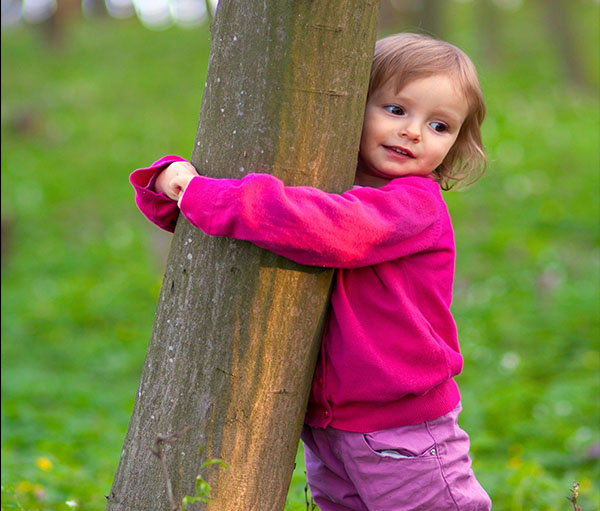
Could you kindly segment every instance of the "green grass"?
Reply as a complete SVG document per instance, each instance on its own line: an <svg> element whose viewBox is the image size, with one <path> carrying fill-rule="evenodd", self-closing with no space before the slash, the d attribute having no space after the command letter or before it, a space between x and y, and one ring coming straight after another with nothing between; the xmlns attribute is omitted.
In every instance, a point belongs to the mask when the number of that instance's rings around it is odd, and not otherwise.
<svg viewBox="0 0 600 511"><path fill-rule="evenodd" d="M208 30L149 32L134 22L103 21L72 24L60 49L49 46L38 32L23 28L2 32L2 215L8 247L2 263L2 509L63 510L74 500L80 510L102 510L119 458L148 341L164 263L165 238L136 211L127 174L166 153L191 154L206 69L209 43ZM598 454L590 454L600 443L598 431L600 358L598 226L599 167L598 104L595 93L572 89L563 79L549 47L534 44L533 55L522 55L515 39L520 31L536 42L527 22L515 18L508 47L511 64L498 71L479 63L489 111L484 133L491 161L485 178L465 192L446 194L455 222L458 254L454 309L466 365L459 379L463 396L461 424L471 435L475 472L501 511L571 509L567 498L573 479L581 482L581 504L586 511L600 507ZM305 510L303 465L300 453L289 496L289 509ZM581 3L579 18L589 43L588 62L596 62L597 27L589 22L592 7ZM469 24L456 18L456 37L469 51ZM533 75L524 71L533 59L545 65Z"/></svg>

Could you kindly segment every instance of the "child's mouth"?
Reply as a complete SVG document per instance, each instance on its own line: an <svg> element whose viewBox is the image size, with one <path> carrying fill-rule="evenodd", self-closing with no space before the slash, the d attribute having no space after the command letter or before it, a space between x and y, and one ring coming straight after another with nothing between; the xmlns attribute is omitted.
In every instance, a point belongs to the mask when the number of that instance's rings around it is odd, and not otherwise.
<svg viewBox="0 0 600 511"><path fill-rule="evenodd" d="M410 158L414 158L414 155L408 150L401 147L391 146L384 146L384 148L397 154L405 156Z"/></svg>

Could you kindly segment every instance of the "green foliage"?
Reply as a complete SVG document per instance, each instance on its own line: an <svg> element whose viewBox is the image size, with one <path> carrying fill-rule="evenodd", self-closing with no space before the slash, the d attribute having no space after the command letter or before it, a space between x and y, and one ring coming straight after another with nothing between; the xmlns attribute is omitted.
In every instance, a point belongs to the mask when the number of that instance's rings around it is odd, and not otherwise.
<svg viewBox="0 0 600 511"><path fill-rule="evenodd" d="M59 49L46 45L40 32L25 28L2 32L2 200L3 240L9 241L2 265L2 509L53 510L102 510L111 485L133 404L152 323L168 241L135 210L127 174L166 153L191 154L206 69L209 40L207 30L150 32L133 22L103 20L72 25ZM506 51L510 54L505 67L494 70L477 58L489 108L483 136L490 156L487 175L467 191L446 193L455 224L458 253L454 307L466 366L459 378L463 399L462 427L471 435L474 470L500 510L568 510L573 480L579 483L577 503L585 511L600 507L598 450L600 345L598 232L600 176L598 169L598 100L595 93L573 89L561 74L552 48L544 43L538 26L512 12ZM582 57L592 63L597 57L597 25L592 26L591 3L577 2ZM291 511L306 510L304 466L300 447L287 506ZM464 6L456 8L456 41L477 57L477 37ZM201 479L193 498L206 497Z"/></svg>
<svg viewBox="0 0 600 511"><path fill-rule="evenodd" d="M187 511L188 504L198 502L210 502L210 493L212 489L210 484L200 475L197 475L195 483L195 496L187 496L182 499L182 511ZM217 464L226 469L229 467L220 459L212 459L205 462L201 465L202 468Z"/></svg>

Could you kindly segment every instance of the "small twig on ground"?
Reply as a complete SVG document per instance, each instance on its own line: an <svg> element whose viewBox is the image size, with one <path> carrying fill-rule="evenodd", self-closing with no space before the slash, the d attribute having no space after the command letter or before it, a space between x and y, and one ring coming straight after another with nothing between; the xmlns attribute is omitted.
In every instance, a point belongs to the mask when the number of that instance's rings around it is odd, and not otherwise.
<svg viewBox="0 0 600 511"><path fill-rule="evenodd" d="M307 482L304 488L305 499L306 509L308 511L313 511L316 509L316 505L311 494L310 500L309 502L308 491L309 487ZM306 476L306 470L305 473L305 478Z"/></svg>
<svg viewBox="0 0 600 511"><path fill-rule="evenodd" d="M570 489L571 495L566 499L568 500L572 503L573 507L573 511L582 511L582 507L578 505L579 489L580 484L574 480L571 490Z"/></svg>
<svg viewBox="0 0 600 511"><path fill-rule="evenodd" d="M186 427L180 431L167 436L160 435L155 438L154 446L149 449L159 460L161 464L161 468L164 478L171 511L178 511L181 507L176 503L174 499L171 480L168 471L165 458L163 454L162 447L163 444L174 444L180 437L184 433L190 428Z"/></svg>

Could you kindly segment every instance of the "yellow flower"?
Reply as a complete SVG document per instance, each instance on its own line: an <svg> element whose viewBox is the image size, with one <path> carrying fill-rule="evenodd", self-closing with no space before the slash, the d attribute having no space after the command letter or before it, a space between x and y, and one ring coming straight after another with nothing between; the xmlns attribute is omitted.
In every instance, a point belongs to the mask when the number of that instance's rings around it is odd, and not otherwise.
<svg viewBox="0 0 600 511"><path fill-rule="evenodd" d="M46 471L50 471L53 467L51 460L46 457L39 457L36 461L36 465L42 470Z"/></svg>
<svg viewBox="0 0 600 511"><path fill-rule="evenodd" d="M33 484L31 482L27 481L21 481L17 486L16 488L18 492L22 493L26 493L30 492L33 488Z"/></svg>
<svg viewBox="0 0 600 511"><path fill-rule="evenodd" d="M513 469L517 470L523 465L523 461L522 458L518 457L512 457L508 462L508 466Z"/></svg>

